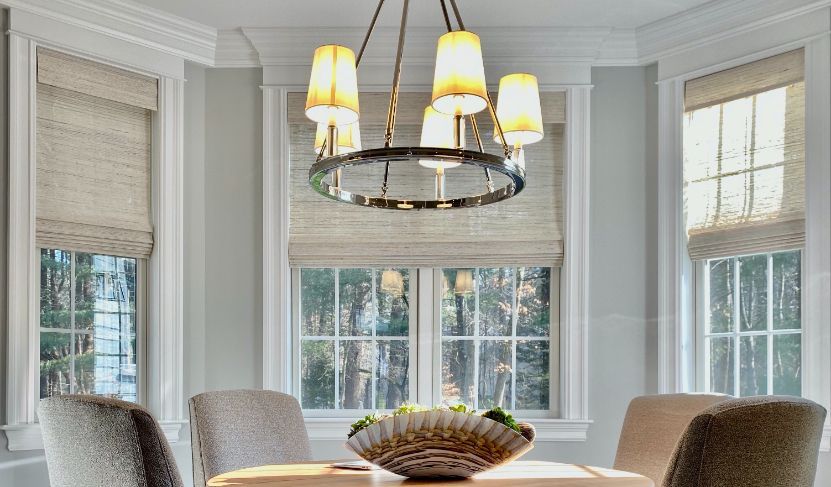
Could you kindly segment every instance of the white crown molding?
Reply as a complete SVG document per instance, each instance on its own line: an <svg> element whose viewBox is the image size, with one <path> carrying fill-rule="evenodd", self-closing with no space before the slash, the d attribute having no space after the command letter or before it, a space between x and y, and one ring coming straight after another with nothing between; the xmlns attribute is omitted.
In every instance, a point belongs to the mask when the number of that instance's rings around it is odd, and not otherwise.
<svg viewBox="0 0 831 487"><path fill-rule="evenodd" d="M508 28L494 27L470 28L482 36L487 62L506 67L520 66L543 71L562 65L618 66L643 65L755 29L831 6L831 0L720 0L706 3L675 15L635 28L590 27ZM248 28L220 30L127 0L0 0L3 5L182 58L213 67L309 66L312 50L322 43L336 42L358 47L365 32L364 27L346 28ZM435 28L417 27L408 29L405 55L409 65L432 65L436 37L443 32L438 24ZM363 62L370 66L388 65L393 59L398 28L393 27L377 28Z"/></svg>
<svg viewBox="0 0 831 487"><path fill-rule="evenodd" d="M529 29L528 28L470 28L482 38L486 61L497 65L534 67L566 64L637 65L637 55L634 29L616 29L607 27L567 28L558 27ZM277 27L273 28L243 28L242 31L259 54L260 66L310 66L313 50L324 43L337 43L358 48L365 33L365 28L330 28ZM408 65L431 67L434 63L436 40L444 31L439 27L410 27L406 33L405 56ZM381 27L374 31L362 62L362 66L389 66L395 59L394 47L398 37L398 27Z"/></svg>
<svg viewBox="0 0 831 487"><path fill-rule="evenodd" d="M214 67L221 68L246 67L260 67L259 54L250 41L245 35L241 29L226 29L218 31L214 63Z"/></svg>
<svg viewBox="0 0 831 487"><path fill-rule="evenodd" d="M636 32L637 48L639 64L646 65L663 58L681 53L762 27L783 21L827 7L831 4L831 0L722 0L717 2L709 2L677 14L637 28Z"/></svg>
<svg viewBox="0 0 831 487"><path fill-rule="evenodd" d="M186 60L213 66L217 41L217 29L127 0L0 0L1 3L11 8L39 15L47 18L167 53L175 55Z"/></svg>

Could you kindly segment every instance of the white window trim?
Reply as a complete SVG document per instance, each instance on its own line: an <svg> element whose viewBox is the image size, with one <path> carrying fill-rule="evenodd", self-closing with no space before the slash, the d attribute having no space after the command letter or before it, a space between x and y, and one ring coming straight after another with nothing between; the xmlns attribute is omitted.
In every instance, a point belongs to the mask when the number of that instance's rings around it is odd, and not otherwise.
<svg viewBox="0 0 831 487"><path fill-rule="evenodd" d="M670 60L671 77L659 81L659 283L659 393L691 392L696 389L695 330L695 271L688 255L682 202L683 182L683 138L682 134L684 85L687 80L802 47L805 51L806 119L806 243L803 252L803 395L827 408L831 407L831 357L827 352L831 347L831 311L827 301L831 291L831 225L828 218L831 207L828 184L831 177L831 39L827 25L819 32L796 28L791 39L773 36L779 44L771 46L765 37L779 27L774 22L741 37L723 40L719 49L731 57L703 68L695 64L700 56L687 52ZM831 418L826 418L821 446L822 451L831 451ZM682 56L688 58L688 70L684 72ZM713 45L707 47L712 54Z"/></svg>
<svg viewBox="0 0 831 487"><path fill-rule="evenodd" d="M417 387L419 380L419 370L417 365L419 361L419 351L417 345L418 313L410 311L408 332L410 374L408 383L409 389L409 398L415 398L414 402L420 402ZM291 333L292 351L300 344L302 317L299 311L301 306L301 269L296 269L291 270L292 280L292 329ZM332 409L316 410L304 409L304 416L309 417L333 417L354 418L374 412L375 408L358 410L350 409ZM301 370L300 354L292 353L292 394L302 401L300 382ZM418 310L419 296L417 292L418 273L416 268L408 268L410 274L408 294L410 310ZM335 313L336 329L340 330L339 283L339 277L337 272L341 268L336 268L334 284L335 300ZM377 297L376 293L380 286L377 279L373 276L372 302L372 309L377 310ZM371 334L360 338L368 341L386 338L376 334L375 324ZM376 379L374 370L371 377L373 391L377 390L375 386ZM335 384L335 399L337 398L339 385ZM344 335L338 333L342 340ZM372 318L377 321L377 315ZM336 348L336 357L339 352ZM373 359L373 365L377 360Z"/></svg>
<svg viewBox="0 0 831 487"><path fill-rule="evenodd" d="M538 441L585 441L590 423L588 408L588 361L589 189L590 161L589 154L591 85L542 86L543 91L565 91L567 97L564 180L565 226L565 261L561 269L560 324L560 419L534 419ZM291 270L288 263L289 209L289 136L287 118L287 95L291 92L305 92L306 85L263 85L263 373L263 389L292 393ZM332 418L306 418L306 426L312 439L341 439L352 420ZM432 288L426 279L419 283L419 313L432 313ZM418 386L418 397L432 397L432 381L421 380ZM431 365L419 364L418 373L432 377ZM419 341L432 339L421 330ZM384 90L389 88L381 85L373 88ZM410 87L410 92L424 87Z"/></svg>
<svg viewBox="0 0 831 487"><path fill-rule="evenodd" d="M183 61L179 59L180 69L171 71L170 57L148 51L144 61L155 66L137 68L111 60L112 46L107 37L94 38L87 33L71 36L72 26L64 26L60 33L49 32L50 22L25 17L30 22L15 25L15 13L13 9L9 45L9 213L8 284L8 350L6 424L0 428L6 432L9 451L42 449L40 427L36 420L39 344L39 290L37 286L39 259L35 238L36 166L35 124L36 104L36 48L41 45L123 68L136 70L159 79L159 108L153 119L152 208L155 244L149 262L145 357L146 404L158 419L169 442L179 441L179 431L184 423L183 362L183 115L184 90ZM84 39L83 46L68 46L61 43L64 38ZM135 51L124 48L120 59L134 59ZM99 45L107 51L99 56L94 48Z"/></svg>

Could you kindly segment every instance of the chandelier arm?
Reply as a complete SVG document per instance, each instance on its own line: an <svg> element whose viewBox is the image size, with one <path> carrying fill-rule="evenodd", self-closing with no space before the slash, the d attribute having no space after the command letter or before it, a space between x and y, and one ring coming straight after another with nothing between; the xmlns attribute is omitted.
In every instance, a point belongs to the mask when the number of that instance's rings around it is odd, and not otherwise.
<svg viewBox="0 0 831 487"><path fill-rule="evenodd" d="M356 68L360 63L371 35L372 34L378 18L380 12L385 0L379 0L378 4L375 11L358 53L356 60Z"/></svg>
<svg viewBox="0 0 831 487"><path fill-rule="evenodd" d="M390 163L388 160L385 164L385 168L384 177L381 190L381 195L382 199L387 197L388 185L388 179L389 173Z"/></svg>
<svg viewBox="0 0 831 487"><path fill-rule="evenodd" d="M503 130L497 116L496 111L489 92L487 92L487 105L490 113L493 120L499 136L500 141L503 147L506 158L510 158L512 153L511 149L508 147Z"/></svg>
<svg viewBox="0 0 831 487"><path fill-rule="evenodd" d="M478 148L480 152L484 152L483 144L481 138L480 133L478 129L478 125L474 114L470 114L469 117L474 137L477 143Z"/></svg>
<svg viewBox="0 0 831 487"><path fill-rule="evenodd" d="M466 30L460 14L460 12L457 5L455 0L450 0L451 5L455 16L460 28L462 31Z"/></svg>
<svg viewBox="0 0 831 487"><path fill-rule="evenodd" d="M324 155L326 151L326 147L327 143L326 138L324 138L321 148L317 156L316 162L317 160L318 162L324 158Z"/></svg>
<svg viewBox="0 0 831 487"><path fill-rule="evenodd" d="M440 3L445 23L447 27L448 32L452 32L453 30L451 22L448 13L447 7L445 1L446 0L440 0Z"/></svg>
<svg viewBox="0 0 831 487"><path fill-rule="evenodd" d="M469 117L473 133L478 146L479 152L484 152L484 148L476 119L474 114L470 114ZM494 186L489 167L484 169L486 180L486 188L488 193L493 192Z"/></svg>
<svg viewBox="0 0 831 487"><path fill-rule="evenodd" d="M404 0L399 35L397 52L392 87L388 112L388 116L385 135L385 147L392 147L398 101L398 95L400 82L403 53L408 15L409 4L409 0Z"/></svg>

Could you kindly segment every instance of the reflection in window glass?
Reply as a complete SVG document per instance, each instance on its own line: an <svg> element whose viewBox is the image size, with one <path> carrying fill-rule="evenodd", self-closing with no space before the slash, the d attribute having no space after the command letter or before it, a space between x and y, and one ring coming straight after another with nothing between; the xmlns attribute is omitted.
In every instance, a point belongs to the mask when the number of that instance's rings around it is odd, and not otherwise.
<svg viewBox="0 0 831 487"><path fill-rule="evenodd" d="M40 398L69 393L101 395L131 401L137 401L136 330L136 259L48 249L41 249L40 295Z"/></svg>
<svg viewBox="0 0 831 487"><path fill-rule="evenodd" d="M409 290L410 274L408 269L351 269L302 269L299 274L300 304L300 399L303 409L338 409L361 410L392 409L409 400L410 334Z"/></svg>
<svg viewBox="0 0 831 487"><path fill-rule="evenodd" d="M710 260L705 263L705 283L708 310L705 310L705 382L708 391L743 396L774 394L801 395L801 252L797 250Z"/></svg>
<svg viewBox="0 0 831 487"><path fill-rule="evenodd" d="M498 406L514 410L550 410L551 372L551 269L535 267L506 268L442 269L441 274L441 387L442 401L448 403L463 402L478 410Z"/></svg>

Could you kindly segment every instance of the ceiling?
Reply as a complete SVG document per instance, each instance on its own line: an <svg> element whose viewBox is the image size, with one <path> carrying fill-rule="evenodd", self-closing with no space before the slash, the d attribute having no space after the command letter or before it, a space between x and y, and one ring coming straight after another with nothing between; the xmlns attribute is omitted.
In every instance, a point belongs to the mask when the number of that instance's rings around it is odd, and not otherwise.
<svg viewBox="0 0 831 487"><path fill-rule="evenodd" d="M457 0L466 26L481 27L540 27L544 26L595 27L637 27L703 4L710 0ZM308 27L367 26L378 0L135 0L138 2L194 21L221 29L244 27ZM409 25L426 26L440 24L442 19L438 0L411 0ZM395 25L399 22L402 0L386 0L378 25Z"/></svg>

